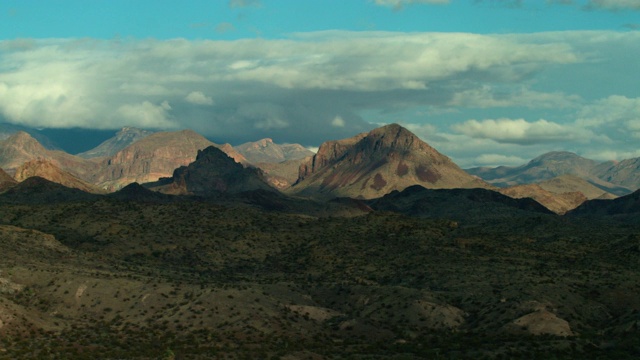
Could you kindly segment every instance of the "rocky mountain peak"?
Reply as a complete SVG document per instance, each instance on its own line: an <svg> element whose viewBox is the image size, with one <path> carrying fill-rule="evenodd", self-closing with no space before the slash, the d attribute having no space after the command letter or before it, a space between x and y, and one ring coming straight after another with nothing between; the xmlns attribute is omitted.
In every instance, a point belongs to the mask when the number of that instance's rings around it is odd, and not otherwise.
<svg viewBox="0 0 640 360"><path fill-rule="evenodd" d="M316 154L311 159L300 166L298 182L291 188L291 192L303 195L318 192L328 196L332 195L369 198L381 196L393 190L401 190L411 185L420 184L430 188L474 187L486 187L487 184L472 177L463 171L447 157L438 152L407 129L397 124L391 124L373 130L367 133L361 133L351 138L323 143Z"/></svg>
<svg viewBox="0 0 640 360"><path fill-rule="evenodd" d="M44 151L46 150L36 139L26 132L22 131L18 131L10 136L4 140L5 145L13 146L27 150L31 150Z"/></svg>

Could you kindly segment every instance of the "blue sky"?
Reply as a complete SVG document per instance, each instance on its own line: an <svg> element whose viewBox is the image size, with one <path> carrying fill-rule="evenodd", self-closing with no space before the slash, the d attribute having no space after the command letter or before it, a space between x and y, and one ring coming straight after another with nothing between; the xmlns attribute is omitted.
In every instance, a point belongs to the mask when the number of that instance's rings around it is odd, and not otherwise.
<svg viewBox="0 0 640 360"><path fill-rule="evenodd" d="M543 1L351 0L346 1L260 0L195 1L179 4L174 1L0 1L0 121L36 127L59 128L115 129L125 126L167 129L191 128L219 142L241 143L271 136L276 142L296 142L313 148L325 140L347 137L385 123L399 122L462 166L520 164L542 153L554 150L567 150L600 160L640 157L640 87L637 80L640 64L640 0Z"/></svg>

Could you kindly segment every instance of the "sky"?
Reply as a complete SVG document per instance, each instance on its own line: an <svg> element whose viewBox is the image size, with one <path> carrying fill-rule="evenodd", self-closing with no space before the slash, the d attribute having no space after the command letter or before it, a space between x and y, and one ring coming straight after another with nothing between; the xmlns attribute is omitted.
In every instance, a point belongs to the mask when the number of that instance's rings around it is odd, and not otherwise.
<svg viewBox="0 0 640 360"><path fill-rule="evenodd" d="M0 5L0 122L46 129L117 130L125 126L163 130L192 129L217 142L228 142L234 145L269 137L278 142L317 147L324 141L345 138L388 123L400 123L462 167L519 165L547 151L571 151L601 161L640 157L640 0L231 0L192 0L185 2L162 0L1 0Z"/></svg>

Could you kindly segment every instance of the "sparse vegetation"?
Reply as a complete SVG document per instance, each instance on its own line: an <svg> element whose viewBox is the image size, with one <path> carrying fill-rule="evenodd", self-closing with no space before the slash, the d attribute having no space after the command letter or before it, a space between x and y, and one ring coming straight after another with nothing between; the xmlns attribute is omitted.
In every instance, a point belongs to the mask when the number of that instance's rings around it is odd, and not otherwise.
<svg viewBox="0 0 640 360"><path fill-rule="evenodd" d="M636 358L640 352L640 256L636 225L631 222L571 219L555 216L521 216L503 220L470 219L463 221L415 218L388 212L374 212L358 217L316 217L265 211L246 205L224 206L204 201L187 201L153 204L103 199L87 202L0 206L0 359L30 358L67 359L114 358L142 359L279 358L287 355L304 358ZM532 335L531 325L509 326L525 315L549 313L567 322L573 335L557 336L549 326L539 335Z"/></svg>

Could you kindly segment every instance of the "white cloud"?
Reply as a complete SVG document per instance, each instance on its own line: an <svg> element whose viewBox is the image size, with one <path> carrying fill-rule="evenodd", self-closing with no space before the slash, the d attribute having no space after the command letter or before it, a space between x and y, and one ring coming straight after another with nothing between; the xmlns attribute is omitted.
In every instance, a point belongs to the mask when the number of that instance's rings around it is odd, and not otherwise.
<svg viewBox="0 0 640 360"><path fill-rule="evenodd" d="M561 142L571 140L583 141L594 137L593 133L587 130L575 127L560 124L541 119L534 122L529 122L523 119L512 119L503 118L499 119L487 119L480 121L473 119L460 124L453 125L452 129L457 132L473 138L480 138L489 139L499 142L525 145L529 144L555 142Z"/></svg>
<svg viewBox="0 0 640 360"><path fill-rule="evenodd" d="M596 128L608 124L613 124L618 127L621 123L640 118L640 98L630 98L620 95L612 95L606 98L597 100L590 104L582 108L579 114L578 124L582 126Z"/></svg>
<svg viewBox="0 0 640 360"><path fill-rule="evenodd" d="M56 40L0 41L0 120L37 127L74 127L114 129L125 125L158 128L191 128L213 138L239 143L269 136L292 142L316 145L325 140L347 137L374 127L368 121L391 121L412 123L421 135L455 153L455 141L465 141L465 157L469 162L480 154L514 150L501 147L488 149L482 148L496 141L459 134L441 134L437 129L449 129L453 123L470 118L549 118L556 108L572 114L584 105L577 118L586 123L596 121L606 114L598 106L610 108L618 101L618 111L628 106L631 115L635 99L623 96L637 88L635 82L627 86L631 91L620 91L618 96L589 104L580 91L600 90L611 82L621 89L636 64L640 40L639 32L567 32L528 34L407 33L328 31L293 35L279 40L249 39L233 41L175 40ZM557 125L563 135L576 127L555 117L549 124L530 123L524 135L498 138L502 143L519 144L551 140L553 136L541 130ZM627 130L635 128L634 117L626 113L609 122ZM565 141L582 141L589 132L579 131L565 137ZM592 87L592 76L583 76L584 67L603 81ZM329 126L339 113L342 126ZM608 58L622 59L612 67ZM568 83L579 90L564 90ZM364 114L375 114L374 118L364 118ZM539 110L535 116L525 112Z"/></svg>
<svg viewBox="0 0 640 360"><path fill-rule="evenodd" d="M126 104L119 107L117 111L118 115L127 123L134 123L141 127L154 128L152 127L171 128L177 126L170 119L169 111L171 110L171 107L167 101L163 101L160 105L153 104L145 100L144 102L136 104Z"/></svg>
<svg viewBox="0 0 640 360"><path fill-rule="evenodd" d="M345 121L342 117L338 116L337 116L332 120L331 125L335 127L343 127L346 125Z"/></svg>
<svg viewBox="0 0 640 360"><path fill-rule="evenodd" d="M503 165L504 166L517 166L525 163L528 161L518 156L513 156L501 154L483 154L474 158L475 164L481 166L485 166L494 167Z"/></svg>
<svg viewBox="0 0 640 360"><path fill-rule="evenodd" d="M517 107L542 108L551 108L555 109L575 107L582 101L578 95L568 95L560 92L548 93L533 91L527 88L514 89L510 87L504 90L496 89L488 85L455 93L448 105L476 108Z"/></svg>
<svg viewBox="0 0 640 360"><path fill-rule="evenodd" d="M214 103L213 99L210 97L199 91L193 91L188 94L185 98L186 101L193 104L200 105L213 105Z"/></svg>

